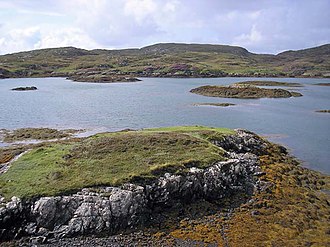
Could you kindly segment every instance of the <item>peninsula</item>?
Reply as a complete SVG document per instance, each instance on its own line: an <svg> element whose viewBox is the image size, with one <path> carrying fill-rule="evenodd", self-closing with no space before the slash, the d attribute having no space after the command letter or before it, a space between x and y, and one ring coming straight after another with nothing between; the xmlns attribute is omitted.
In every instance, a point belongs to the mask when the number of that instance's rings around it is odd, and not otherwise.
<svg viewBox="0 0 330 247"><path fill-rule="evenodd" d="M289 155L284 147L276 145L246 130L235 130L197 126L185 126L98 134L87 138L76 138L59 141L1 148L0 157L2 174L0 174L0 237L1 241L17 239L12 244L37 244L46 243L50 246L80 245L84 244L88 246L118 244L131 245L136 243L147 245L151 243L161 246L171 246L184 243L188 246L196 243L203 244L238 246L244 241L244 246L259 245L264 247L268 243L290 243L295 246L312 242L320 246L326 245L329 241L328 228L330 177L301 167L297 161ZM18 155L16 159L8 158L11 154Z"/></svg>

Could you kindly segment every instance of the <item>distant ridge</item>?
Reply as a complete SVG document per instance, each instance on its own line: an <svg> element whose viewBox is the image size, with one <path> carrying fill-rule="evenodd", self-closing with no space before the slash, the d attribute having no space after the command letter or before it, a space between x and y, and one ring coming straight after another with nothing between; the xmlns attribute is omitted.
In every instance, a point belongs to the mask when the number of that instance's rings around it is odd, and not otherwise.
<svg viewBox="0 0 330 247"><path fill-rule="evenodd" d="M112 50L100 49L88 50L72 47L52 48L21 52L0 56L0 78L17 77L69 76L73 74L96 73L136 76L141 77L146 76L169 77L209 77L232 76L257 76L280 77L330 77L330 43L316 47L294 51L285 51L276 55L266 54L255 54L242 47L225 45L205 44L160 43L140 48Z"/></svg>

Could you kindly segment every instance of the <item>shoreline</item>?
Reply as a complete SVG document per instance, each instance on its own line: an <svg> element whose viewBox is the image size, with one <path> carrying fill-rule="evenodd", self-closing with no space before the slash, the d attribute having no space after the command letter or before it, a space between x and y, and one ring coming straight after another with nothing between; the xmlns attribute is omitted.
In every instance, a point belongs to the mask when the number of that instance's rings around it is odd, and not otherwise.
<svg viewBox="0 0 330 247"><path fill-rule="evenodd" d="M152 240L167 246L178 241L186 241L189 245L196 241L202 243L215 243L219 244L226 240L233 244L241 242L237 237L243 234L248 242L263 243L270 237L275 241L279 241L278 237L292 241L298 241L299 234L295 237L276 235L272 236L268 235L270 224L276 224L277 220L269 217L275 209L284 214L297 213L296 219L307 221L318 221L319 227L323 227L326 222L319 217L314 215L309 219L305 218L304 214L299 215L299 204L303 208L315 207L308 200L301 197L303 191L308 190L312 197L316 195L321 199L317 203L317 208L324 204L325 194L320 194L322 190L330 190L329 176L301 167L298 163L283 147L269 142L248 131L241 131L237 137L230 135L223 140L215 140L214 144L225 149L232 161L228 160L218 164L221 172L223 167L232 164L234 169L224 169L229 173L225 176L230 177L237 172L249 181L246 185L242 184L243 194L247 192L248 184L252 183L254 188L252 194L242 201L241 194L237 193L238 197L229 198L220 196L220 200L215 198L204 201L197 200L183 204L187 211L182 212L182 206L177 208L174 204L167 209L162 206L155 212L161 213L161 218L155 218L151 225L138 223L131 226L138 231L131 232L130 227L126 228L117 236L101 238L99 234L91 238L64 238L54 238L43 230L36 234L38 228L30 227L31 236L17 241L24 243L33 243L37 244L46 243L50 246L60 246L65 243L83 242L89 244L116 241L120 243L136 243L137 239L145 243ZM134 195L140 195L140 189L131 185L125 185L120 189L110 190L105 188L106 191L82 190L82 194L40 198L40 197L25 202L17 198L12 198L8 209L32 204L35 211L32 218L40 219L38 224L48 224L47 211L53 208L51 200L57 200L59 204L78 198L88 198L89 205L98 204L99 197L110 201L115 198L113 193L129 193L124 190L132 191ZM196 181L199 170L191 169L191 175L180 175L170 174L160 178L164 182L154 184L163 184L163 189L171 191L169 194L165 193L168 199L176 190L174 185L179 177L196 176L192 181ZM69 222L69 228L57 228L70 232L81 231ZM283 227L295 228L297 223L283 223ZM251 236L251 233L255 232L257 228L266 235ZM94 229L94 224L86 223L82 229ZM227 226L227 230L220 234L213 230ZM298 208L287 211L286 202ZM172 221L170 228L160 226L162 221L165 225ZM95 210L92 208L86 207L81 205L80 210ZM226 180L231 187L235 180ZM318 242L323 243L327 238L319 238ZM215 178L204 180L212 184ZM241 164L243 171L236 168L237 164ZM157 191L162 187L152 187ZM253 169L246 173L244 169ZM308 225L302 227L308 231ZM198 216L192 217L194 211ZM73 222L79 219L79 214ZM139 217L145 217L138 212ZM290 190L291 185L296 189ZM113 213L118 209L112 208ZM241 141L246 144L240 146ZM236 163L240 159L243 163ZM103 198L100 193L105 193ZM214 169L213 166L206 169ZM161 199L161 205L165 202ZM179 197L174 196L172 200ZM155 131L165 131L160 129ZM250 174L254 174L249 179ZM83 235L87 234L84 230ZM315 185L313 181L317 181Z"/></svg>
<svg viewBox="0 0 330 247"><path fill-rule="evenodd" d="M262 75L263 76L249 75L236 75L214 76L197 76L199 77L193 76L163 76L141 75L137 74L131 73L133 74L128 74L125 76L132 76L138 78L169 78L180 79L184 79L213 78L243 78L241 77L250 78L261 78L259 79L266 78L286 78L288 79L293 78L293 79L297 78L301 78L308 79L308 78L315 79L330 79L330 77L316 76L288 76L290 75L282 76ZM47 75L39 75L27 77L28 76L16 77L12 77L0 78L0 80L5 79L15 79L34 78L65 78L65 79L74 81L75 80L68 78L71 76L66 74L56 76L49 74L45 74ZM97 82L90 82L93 83L99 83ZM84 82L86 81L82 81L80 82ZM137 82L139 81L135 81L133 82ZM76 81L79 82L81 81ZM98 82L101 83L103 82Z"/></svg>

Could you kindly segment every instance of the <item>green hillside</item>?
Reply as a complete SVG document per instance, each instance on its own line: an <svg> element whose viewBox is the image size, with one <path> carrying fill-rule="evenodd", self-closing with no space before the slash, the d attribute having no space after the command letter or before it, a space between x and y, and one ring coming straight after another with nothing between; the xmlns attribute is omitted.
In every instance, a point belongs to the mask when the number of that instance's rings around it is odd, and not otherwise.
<svg viewBox="0 0 330 247"><path fill-rule="evenodd" d="M92 50L87 50L71 47L44 49L4 55L0 56L0 78L15 77L30 77L61 76L68 77L80 75L126 76L145 77L210 77L233 76L265 76L276 77L280 76L291 77L330 77L330 44L308 49L284 52L277 55L261 54L254 54L241 47L222 45L165 43L143 47L139 49L105 50L100 49Z"/></svg>

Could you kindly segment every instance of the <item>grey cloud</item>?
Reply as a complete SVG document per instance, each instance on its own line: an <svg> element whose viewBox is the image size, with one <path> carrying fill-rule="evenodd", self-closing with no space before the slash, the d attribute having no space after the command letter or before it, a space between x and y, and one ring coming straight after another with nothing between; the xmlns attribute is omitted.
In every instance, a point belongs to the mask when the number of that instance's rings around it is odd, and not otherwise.
<svg viewBox="0 0 330 247"><path fill-rule="evenodd" d="M66 17L67 22L63 23L63 19L54 17L48 20L50 25L57 29L66 28L80 29L83 36L87 37L102 48L114 48L139 47L153 43L164 42L172 42L233 44L242 46L253 52L274 53L290 49L300 49L330 42L330 18L328 12L330 8L330 1L326 0L256 0L252 1L242 0L235 1L231 0L131 0L114 0L108 1L88 0L29 1L13 0L5 7L24 10L51 13L58 13ZM21 17L17 16L7 25L14 28L23 28L24 23L19 21ZM27 40L26 46L30 45L32 49L34 40ZM41 35L38 43L45 44L48 42L42 42L43 37ZM127 4L136 7L127 11ZM53 31L41 29L42 34ZM30 18L36 18L32 13Z"/></svg>

